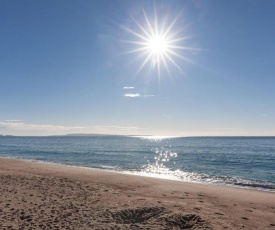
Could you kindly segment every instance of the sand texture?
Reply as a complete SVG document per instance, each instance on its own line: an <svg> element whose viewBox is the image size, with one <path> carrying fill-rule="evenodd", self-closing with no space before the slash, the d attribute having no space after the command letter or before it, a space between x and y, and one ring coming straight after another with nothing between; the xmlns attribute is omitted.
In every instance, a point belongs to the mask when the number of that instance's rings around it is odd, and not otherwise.
<svg viewBox="0 0 275 230"><path fill-rule="evenodd" d="M6 159L0 159L0 229L114 229L221 229L275 229L275 193L264 192L187 183L113 173L88 169Z"/></svg>

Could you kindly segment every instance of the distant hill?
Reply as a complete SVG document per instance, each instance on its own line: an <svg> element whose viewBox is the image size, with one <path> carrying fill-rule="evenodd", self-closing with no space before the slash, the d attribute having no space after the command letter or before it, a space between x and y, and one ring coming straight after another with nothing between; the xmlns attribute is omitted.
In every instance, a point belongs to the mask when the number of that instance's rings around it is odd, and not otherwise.
<svg viewBox="0 0 275 230"><path fill-rule="evenodd" d="M96 136L125 136L123 135L106 134L84 134L80 133L78 134L72 134L58 135L49 135L52 136L66 136L79 137L88 136L86 137L93 136L91 137Z"/></svg>
<svg viewBox="0 0 275 230"><path fill-rule="evenodd" d="M128 135L114 134L67 134L63 136L154 136L152 135Z"/></svg>
<svg viewBox="0 0 275 230"><path fill-rule="evenodd" d="M101 136L152 136L150 135L128 135L112 134L84 134L81 133L77 134L73 134L57 135L49 135L52 136L64 136L79 137L86 137L84 136L88 137Z"/></svg>

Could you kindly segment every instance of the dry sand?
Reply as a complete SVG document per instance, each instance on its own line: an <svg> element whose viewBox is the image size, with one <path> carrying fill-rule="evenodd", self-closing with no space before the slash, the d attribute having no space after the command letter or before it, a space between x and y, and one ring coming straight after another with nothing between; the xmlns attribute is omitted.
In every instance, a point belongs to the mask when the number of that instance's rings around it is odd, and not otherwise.
<svg viewBox="0 0 275 230"><path fill-rule="evenodd" d="M275 229L275 194L273 193L188 183L106 172L98 170L87 169L42 163L38 163L0 158L0 229L115 229Z"/></svg>

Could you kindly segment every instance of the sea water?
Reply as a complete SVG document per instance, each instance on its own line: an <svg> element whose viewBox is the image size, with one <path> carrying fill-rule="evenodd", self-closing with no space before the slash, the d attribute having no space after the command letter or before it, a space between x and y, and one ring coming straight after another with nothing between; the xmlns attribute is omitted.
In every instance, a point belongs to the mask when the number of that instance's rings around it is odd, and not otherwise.
<svg viewBox="0 0 275 230"><path fill-rule="evenodd" d="M145 176L165 178L173 180L213 184L263 190L275 192L275 137L165 137L143 136L66 136L32 137L22 137L0 136L0 157L5 157L62 164L83 167L87 167Z"/></svg>

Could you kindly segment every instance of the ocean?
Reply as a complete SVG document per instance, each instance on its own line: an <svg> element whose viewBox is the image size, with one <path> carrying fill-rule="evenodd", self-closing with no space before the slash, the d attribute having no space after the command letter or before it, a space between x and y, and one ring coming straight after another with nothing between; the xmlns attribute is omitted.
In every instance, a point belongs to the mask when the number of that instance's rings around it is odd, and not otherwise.
<svg viewBox="0 0 275 230"><path fill-rule="evenodd" d="M166 137L144 136L60 136L38 137L24 137L0 136L0 157L4 157L68 165L79 167L86 167L137 175L162 178L166 179L199 183L214 184L222 186L230 186L251 189L263 190L271 192L275 192L275 137Z"/></svg>

